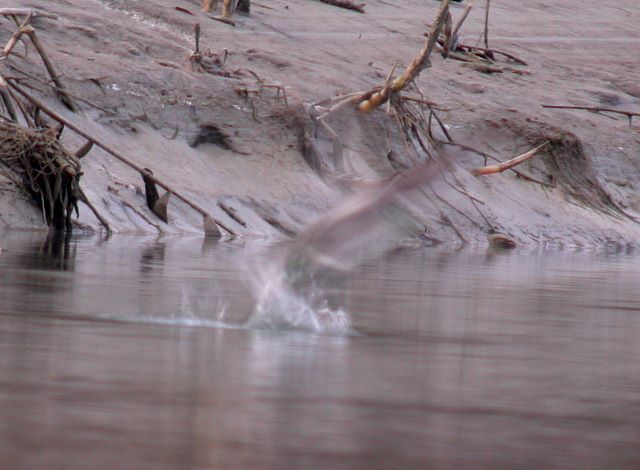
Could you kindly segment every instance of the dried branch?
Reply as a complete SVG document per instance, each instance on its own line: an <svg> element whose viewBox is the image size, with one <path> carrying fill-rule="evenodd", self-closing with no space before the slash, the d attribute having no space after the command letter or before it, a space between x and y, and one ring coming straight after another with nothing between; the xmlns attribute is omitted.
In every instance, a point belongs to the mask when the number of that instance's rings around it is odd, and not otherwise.
<svg viewBox="0 0 640 470"><path fill-rule="evenodd" d="M484 165L486 166L487 162L489 159L497 162L502 163L497 157L488 153L479 150L473 147L463 144L456 142L444 142L444 144L455 146L460 148L465 151L472 152L484 158ZM553 186L545 182L532 177L514 168L509 168L509 170L515 173L517 177L521 178L527 181L533 182L549 188L553 187Z"/></svg>
<svg viewBox="0 0 640 470"><path fill-rule="evenodd" d="M360 111L367 112L372 111L389 100L393 95L398 93L417 78L423 69L429 67L429 60L448 15L449 0L443 0L434 22L423 47L403 73L379 91L373 91L364 95L357 106Z"/></svg>
<svg viewBox="0 0 640 470"><path fill-rule="evenodd" d="M213 20L218 21L231 26L235 28L236 25L235 21L230 18L221 16L210 15L209 18Z"/></svg>
<svg viewBox="0 0 640 470"><path fill-rule="evenodd" d="M89 153L93 146L93 141L89 140L87 140L75 153L74 155L77 160L81 159Z"/></svg>
<svg viewBox="0 0 640 470"><path fill-rule="evenodd" d="M57 92L63 104L72 111L76 111L77 109L70 96L66 93L65 88L54 68L54 67L39 39L36 34L35 30L32 28L24 33L28 35L37 51L41 57L46 69L57 88Z"/></svg>
<svg viewBox="0 0 640 470"><path fill-rule="evenodd" d="M355 3L350 0L319 0L323 3L338 7L355 11L364 14L365 10L366 3Z"/></svg>
<svg viewBox="0 0 640 470"><path fill-rule="evenodd" d="M15 122L19 121L18 120L17 114L10 95L7 89L0 87L0 97L2 100L3 105L9 115L9 118Z"/></svg>
<svg viewBox="0 0 640 470"><path fill-rule="evenodd" d="M78 186L79 198L85 205L87 205L99 221L104 227L107 233L111 233L111 229L109 224L107 221L100 213L97 209L91 202L82 188Z"/></svg>
<svg viewBox="0 0 640 470"><path fill-rule="evenodd" d="M521 65L526 66L528 65L527 62L512 54L507 52L491 48L491 49L463 44L459 44L457 49L464 51L476 51L482 53L483 56L487 57L496 54L501 55Z"/></svg>
<svg viewBox="0 0 640 470"><path fill-rule="evenodd" d="M43 10L32 8L0 8L0 15L5 16L23 16L40 17L52 19L59 19L60 17L55 14L47 12Z"/></svg>
<svg viewBox="0 0 640 470"><path fill-rule="evenodd" d="M478 176L499 173L514 167L535 156L539 151L550 143L549 141L545 141L544 143L525 153L499 164L480 167L472 170L472 174Z"/></svg>
<svg viewBox="0 0 640 470"><path fill-rule="evenodd" d="M585 106L558 105L549 105L543 104L542 106L543 108L554 109L583 110L595 113L610 113L624 115L629 119L629 123L631 126L633 117L637 117L640 116L640 113L636 112L599 107Z"/></svg>
<svg viewBox="0 0 640 470"><path fill-rule="evenodd" d="M22 35L27 35L30 39L41 58L46 69L55 85L56 90L63 104L72 111L76 111L77 109L70 96L66 93L65 88L45 50L36 33L34 28L28 24L32 17L33 10L29 10L21 24L16 16L11 16L19 29L12 36L3 50L3 58L6 58L11 52L13 48Z"/></svg>
<svg viewBox="0 0 640 470"><path fill-rule="evenodd" d="M459 32L464 22L467 18L471 10L474 5L474 1L472 0L467 4L463 13L461 17L453 29L452 35L453 39L453 45L454 45L453 49L455 49L455 45L457 44L457 40Z"/></svg>
<svg viewBox="0 0 640 470"><path fill-rule="evenodd" d="M489 35L489 18L490 4L490 0L486 0L485 20L484 31L484 37L485 49L489 49L489 41L488 37Z"/></svg>

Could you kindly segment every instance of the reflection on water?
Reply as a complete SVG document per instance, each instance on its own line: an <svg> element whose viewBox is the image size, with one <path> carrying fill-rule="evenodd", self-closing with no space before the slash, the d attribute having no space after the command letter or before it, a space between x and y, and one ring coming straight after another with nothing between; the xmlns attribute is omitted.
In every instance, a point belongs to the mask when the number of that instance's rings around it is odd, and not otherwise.
<svg viewBox="0 0 640 470"><path fill-rule="evenodd" d="M52 468L76 469L342 468L640 468L640 259L632 254L599 252L577 253L516 250L508 253L434 248L401 251L346 274L321 280L328 310L349 313L350 334L315 334L294 329L249 328L255 307L253 267L271 264L270 249L258 242L210 244L198 239L90 238L54 239L41 234L1 233L0 240L0 451L4 469Z"/></svg>

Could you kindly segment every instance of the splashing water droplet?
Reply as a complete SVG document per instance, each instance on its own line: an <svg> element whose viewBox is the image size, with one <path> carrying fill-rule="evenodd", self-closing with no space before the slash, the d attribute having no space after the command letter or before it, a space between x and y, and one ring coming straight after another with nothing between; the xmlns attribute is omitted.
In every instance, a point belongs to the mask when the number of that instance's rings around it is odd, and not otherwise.
<svg viewBox="0 0 640 470"><path fill-rule="evenodd" d="M256 307L252 315L247 321L245 327L253 329L287 329L339 335L351 333L350 320L348 314L340 308L332 309L324 296L323 291L313 280L308 278L301 282L301 273L294 274L289 270L276 263L271 270L263 272L255 284L257 293Z"/></svg>

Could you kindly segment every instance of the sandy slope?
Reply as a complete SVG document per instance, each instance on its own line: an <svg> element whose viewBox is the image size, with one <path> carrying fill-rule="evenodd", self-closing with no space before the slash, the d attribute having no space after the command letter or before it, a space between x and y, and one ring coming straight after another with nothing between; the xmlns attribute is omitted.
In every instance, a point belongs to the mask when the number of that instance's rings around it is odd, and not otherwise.
<svg viewBox="0 0 640 470"><path fill-rule="evenodd" d="M421 46L427 23L434 17L439 2L411 0L403 2L369 1L365 16L311 0L292 2L264 0L255 5L251 17L239 17L236 29L209 19L198 10L197 1L65 0L20 3L46 9L63 16L60 21L38 20L42 38L73 93L115 113L107 113L84 105L81 115L66 114L194 198L239 233L275 235L298 229L339 200L342 192L316 175L302 156L302 135L306 124L302 104L380 84L397 59L405 66ZM425 94L451 111L442 113L455 140L472 145L506 159L549 137L555 142L553 149L522 168L553 186L549 188L516 178L512 173L477 179L465 169L482 164L477 156L453 152L455 175L478 202L482 215L465 196L440 183L435 189L446 204L414 199L408 206L429 238L459 242L453 224L466 241L483 241L489 228L507 233L525 243L598 244L609 241L636 244L640 227L632 218L640 215L640 199L635 192L640 183L640 122L629 123L585 112L543 109L541 103L605 106L640 111L640 83L636 77L640 64L640 15L635 0L611 2L569 0L561 3L544 0L523 2L492 1L491 46L514 53L529 62L528 75L484 75L457 62L436 57L418 81ZM199 216L180 204L171 205L169 226L155 220L145 207L139 175L95 149L84 159L86 190L117 231L194 232L200 230ZM403 152L392 120L381 112L366 117L347 110L329 121L344 141L346 163L360 178L373 179L392 173L387 151ZM202 25L204 47L216 52L229 50L224 70L236 74L238 79L191 72L187 57L193 48L192 27L196 21ZM4 190L0 192L0 214L6 224L23 227L40 224L37 212L9 201L22 198ZM208 144L194 149L188 145L200 125L213 124L224 130L232 142L231 150ZM272 88L265 88L252 100L258 117L252 118L252 104L235 91L239 88L259 89L248 68L268 83L287 87L288 107ZM463 42L475 44L482 28L483 14L480 1L463 28ZM43 73L33 53L26 58L8 61L32 73ZM1 21L0 37L7 39L12 30L9 22ZM81 224L97 225L88 210L82 210ZM66 142L74 149L82 142L65 132ZM326 137L319 131L317 145L326 149ZM176 5L194 12L194 16L175 10ZM455 19L464 5L452 5ZM48 102L61 109L49 93ZM444 212L452 222L441 220Z"/></svg>

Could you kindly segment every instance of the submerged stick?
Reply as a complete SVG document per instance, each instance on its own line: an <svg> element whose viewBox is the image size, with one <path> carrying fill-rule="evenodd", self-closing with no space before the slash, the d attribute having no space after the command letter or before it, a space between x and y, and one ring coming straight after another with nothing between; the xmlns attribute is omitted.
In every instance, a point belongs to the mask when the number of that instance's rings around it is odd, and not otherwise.
<svg viewBox="0 0 640 470"><path fill-rule="evenodd" d="M471 173L477 176L500 173L504 171L512 168L535 156L539 151L550 143L549 141L545 141L544 143L525 153L499 164L480 167L472 170Z"/></svg>
<svg viewBox="0 0 640 470"><path fill-rule="evenodd" d="M75 132L86 139L91 141L97 146L101 148L122 162L142 175L146 175L148 179L175 195L179 199L203 216L206 223L208 219L215 221L216 225L221 227L231 235L236 233L214 218L203 208L164 182L153 175L148 173L144 168L130 160L119 152L82 129L57 113L41 101L12 81L9 81L10 86L52 118ZM207 233L207 235L215 236L220 236L219 230L217 235L213 233Z"/></svg>

